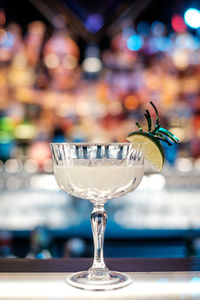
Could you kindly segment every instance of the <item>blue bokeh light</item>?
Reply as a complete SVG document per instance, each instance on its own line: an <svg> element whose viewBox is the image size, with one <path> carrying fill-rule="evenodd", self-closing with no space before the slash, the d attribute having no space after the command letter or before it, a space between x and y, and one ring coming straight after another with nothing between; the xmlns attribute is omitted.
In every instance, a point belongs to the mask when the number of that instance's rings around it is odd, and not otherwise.
<svg viewBox="0 0 200 300"><path fill-rule="evenodd" d="M149 35L150 29L150 27L148 23L146 22L140 22L137 26L137 32L142 35L144 36Z"/></svg>
<svg viewBox="0 0 200 300"><path fill-rule="evenodd" d="M91 15L86 19L85 26L90 32L96 33L98 31L103 27L104 23L104 19L102 15L97 13Z"/></svg>
<svg viewBox="0 0 200 300"><path fill-rule="evenodd" d="M199 47L199 39L195 36L191 34L187 33L188 34L184 34L177 36L176 41L176 46L181 49L189 49L193 51L198 49Z"/></svg>
<svg viewBox="0 0 200 300"><path fill-rule="evenodd" d="M14 42L14 38L12 34L8 32L6 34L6 38L3 40L2 45L7 48L11 48L13 46Z"/></svg>
<svg viewBox="0 0 200 300"><path fill-rule="evenodd" d="M151 53L155 53L159 51L162 52L167 52L171 50L172 46L172 44L170 38L166 36L163 36L159 37L155 37L151 38L151 39L149 43L151 49Z"/></svg>
<svg viewBox="0 0 200 300"><path fill-rule="evenodd" d="M152 33L156 36L160 36L164 35L165 31L165 29L166 29L164 24L162 22L158 21L154 21L151 26L151 29Z"/></svg>
<svg viewBox="0 0 200 300"><path fill-rule="evenodd" d="M184 16L185 23L190 27L196 29L194 28L199 28L200 26L200 11L197 9L193 8L189 8L185 13Z"/></svg>
<svg viewBox="0 0 200 300"><path fill-rule="evenodd" d="M160 51L165 52L170 50L171 44L170 39L167 37L156 37L158 38L154 38L153 40L155 44L155 47Z"/></svg>
<svg viewBox="0 0 200 300"><path fill-rule="evenodd" d="M132 51L136 51L140 50L143 45L143 40L141 36L135 34L135 35L130 36L127 41L127 45L128 49Z"/></svg>

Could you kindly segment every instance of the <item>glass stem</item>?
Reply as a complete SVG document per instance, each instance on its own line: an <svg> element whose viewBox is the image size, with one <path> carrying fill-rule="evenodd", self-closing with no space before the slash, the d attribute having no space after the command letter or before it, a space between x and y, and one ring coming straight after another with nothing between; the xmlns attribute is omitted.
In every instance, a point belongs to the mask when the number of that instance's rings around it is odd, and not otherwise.
<svg viewBox="0 0 200 300"><path fill-rule="evenodd" d="M105 210L103 205L93 205L93 210L91 214L91 222L93 235L94 249L94 259L93 264L90 270L94 271L97 270L106 271L108 270L104 263L103 250L104 235L107 219L107 214Z"/></svg>

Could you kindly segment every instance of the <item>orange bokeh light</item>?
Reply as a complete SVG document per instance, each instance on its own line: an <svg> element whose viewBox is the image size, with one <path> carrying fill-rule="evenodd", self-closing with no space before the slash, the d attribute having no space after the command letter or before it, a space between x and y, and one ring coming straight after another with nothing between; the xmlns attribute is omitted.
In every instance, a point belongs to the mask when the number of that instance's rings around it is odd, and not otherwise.
<svg viewBox="0 0 200 300"><path fill-rule="evenodd" d="M125 108L129 110L133 110L137 108L138 106L138 98L137 100L136 96L132 95L130 95L126 97L124 103Z"/></svg>

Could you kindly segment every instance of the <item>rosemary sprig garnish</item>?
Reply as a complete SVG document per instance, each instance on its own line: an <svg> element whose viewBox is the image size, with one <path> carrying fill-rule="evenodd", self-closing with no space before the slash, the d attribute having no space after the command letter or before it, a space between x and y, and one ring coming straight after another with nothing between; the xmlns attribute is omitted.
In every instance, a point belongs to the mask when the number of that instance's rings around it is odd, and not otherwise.
<svg viewBox="0 0 200 300"><path fill-rule="evenodd" d="M151 116L148 110L145 111L147 112L143 115L146 117L148 126L148 132L151 132L152 123L151 120Z"/></svg>
<svg viewBox="0 0 200 300"><path fill-rule="evenodd" d="M161 127L159 123L160 121L157 109L155 105L154 105L152 101L150 101L150 103L154 109L156 114L156 123L154 128L152 131L152 121L151 116L148 110L145 111L147 112L143 115L146 117L148 128L148 132L145 133L147 133L157 138L157 139L165 142L170 146L172 145L171 141L177 143L179 140L175 135L166 129ZM137 127L138 127L140 132L143 132L143 130L138 122L136 122Z"/></svg>
<svg viewBox="0 0 200 300"><path fill-rule="evenodd" d="M170 142L169 141L166 137L161 134L157 132L153 135L160 140L165 142L170 146L173 144Z"/></svg>
<svg viewBox="0 0 200 300"><path fill-rule="evenodd" d="M140 124L137 122L136 121L137 128L138 126L139 131L143 132L143 131Z"/></svg>

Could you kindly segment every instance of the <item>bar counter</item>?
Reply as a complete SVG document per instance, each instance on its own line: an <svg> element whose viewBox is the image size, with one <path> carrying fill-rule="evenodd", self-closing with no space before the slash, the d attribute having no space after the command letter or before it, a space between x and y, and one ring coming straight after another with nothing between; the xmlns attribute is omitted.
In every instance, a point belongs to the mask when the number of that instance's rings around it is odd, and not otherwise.
<svg viewBox="0 0 200 300"><path fill-rule="evenodd" d="M200 259L196 258L106 258L105 261L108 268L114 270L124 272L169 272L196 271L200 271ZM0 272L10 272L15 273L22 272L26 272L30 273L35 272L76 272L89 269L92 264L92 258L57 258L41 260L39 259L28 259L12 258L10 259L0 259Z"/></svg>
<svg viewBox="0 0 200 300"><path fill-rule="evenodd" d="M200 299L200 259L196 258L186 258L166 259L156 258L152 259L148 258L144 259L124 258L114 258L105 259L107 266L111 269L129 273L133 280L132 284L124 288L117 290L102 292L95 292L80 290L70 286L65 283L65 279L68 273L88 269L92 263L92 258L60 258L58 259L37 260L31 259L0 259L0 300L29 299L46 299L50 300L81 299L161 299Z"/></svg>

